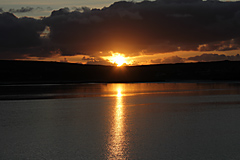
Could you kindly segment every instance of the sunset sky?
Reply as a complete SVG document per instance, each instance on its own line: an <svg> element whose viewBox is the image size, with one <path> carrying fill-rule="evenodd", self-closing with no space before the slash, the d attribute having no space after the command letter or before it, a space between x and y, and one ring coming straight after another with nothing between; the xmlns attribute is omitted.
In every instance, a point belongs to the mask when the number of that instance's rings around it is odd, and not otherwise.
<svg viewBox="0 0 240 160"><path fill-rule="evenodd" d="M219 1L184 0L128 1L100 0L40 0L1 0L0 5L0 59L36 60L47 61L59 61L90 64L113 65L115 57L124 57L123 63L130 65L176 63L208 61L233 60L240 60L240 1L229 1L225 2Z"/></svg>

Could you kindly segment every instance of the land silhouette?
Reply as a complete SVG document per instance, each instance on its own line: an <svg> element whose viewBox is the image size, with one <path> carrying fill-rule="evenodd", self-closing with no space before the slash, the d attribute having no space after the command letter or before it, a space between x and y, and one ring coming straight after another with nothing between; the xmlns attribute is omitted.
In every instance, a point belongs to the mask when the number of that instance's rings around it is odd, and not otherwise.
<svg viewBox="0 0 240 160"><path fill-rule="evenodd" d="M116 66L87 65L72 63L53 62L33 61L0 60L0 73L1 75L0 84L53 84L76 83L114 83L137 82L158 82L201 81L240 81L240 61L229 61L207 62L189 63L167 64L152 65L132 66L114 67Z"/></svg>

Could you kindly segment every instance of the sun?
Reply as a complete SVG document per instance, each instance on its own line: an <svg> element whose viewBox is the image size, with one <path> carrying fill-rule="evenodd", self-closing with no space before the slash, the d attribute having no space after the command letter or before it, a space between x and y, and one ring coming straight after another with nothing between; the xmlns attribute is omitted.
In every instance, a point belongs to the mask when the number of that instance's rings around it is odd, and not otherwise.
<svg viewBox="0 0 240 160"><path fill-rule="evenodd" d="M111 58L113 63L117 64L118 68L119 67L126 63L126 61L124 55L122 55L118 53L114 54L112 54L112 58Z"/></svg>

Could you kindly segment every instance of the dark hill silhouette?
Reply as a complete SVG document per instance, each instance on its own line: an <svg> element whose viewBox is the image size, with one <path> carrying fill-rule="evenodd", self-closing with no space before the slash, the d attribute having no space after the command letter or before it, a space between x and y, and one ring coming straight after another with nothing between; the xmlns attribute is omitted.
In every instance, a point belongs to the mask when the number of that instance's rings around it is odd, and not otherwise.
<svg viewBox="0 0 240 160"><path fill-rule="evenodd" d="M240 81L240 61L231 61L209 62L190 63L168 64L153 65L135 66L115 67L111 66L91 65L87 65L68 63L53 62L31 61L20 61L4 60L0 60L0 72L1 76L0 83L3 84L13 84L48 83L89 83L93 82L97 83L116 82L156 82L179 81L190 81L194 80L205 81Z"/></svg>

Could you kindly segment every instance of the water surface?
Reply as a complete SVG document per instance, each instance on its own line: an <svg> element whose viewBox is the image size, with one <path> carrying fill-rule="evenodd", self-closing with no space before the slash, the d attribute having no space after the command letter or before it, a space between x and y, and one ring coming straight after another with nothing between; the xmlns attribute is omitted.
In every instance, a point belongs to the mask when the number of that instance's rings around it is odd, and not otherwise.
<svg viewBox="0 0 240 160"><path fill-rule="evenodd" d="M161 159L166 160L171 159L178 160L227 159L240 159L240 126L240 84L236 83L131 83L127 84L92 84L70 85L42 85L0 86L1 91L0 98L0 159L4 160L15 159L52 159L56 160L67 159Z"/></svg>

